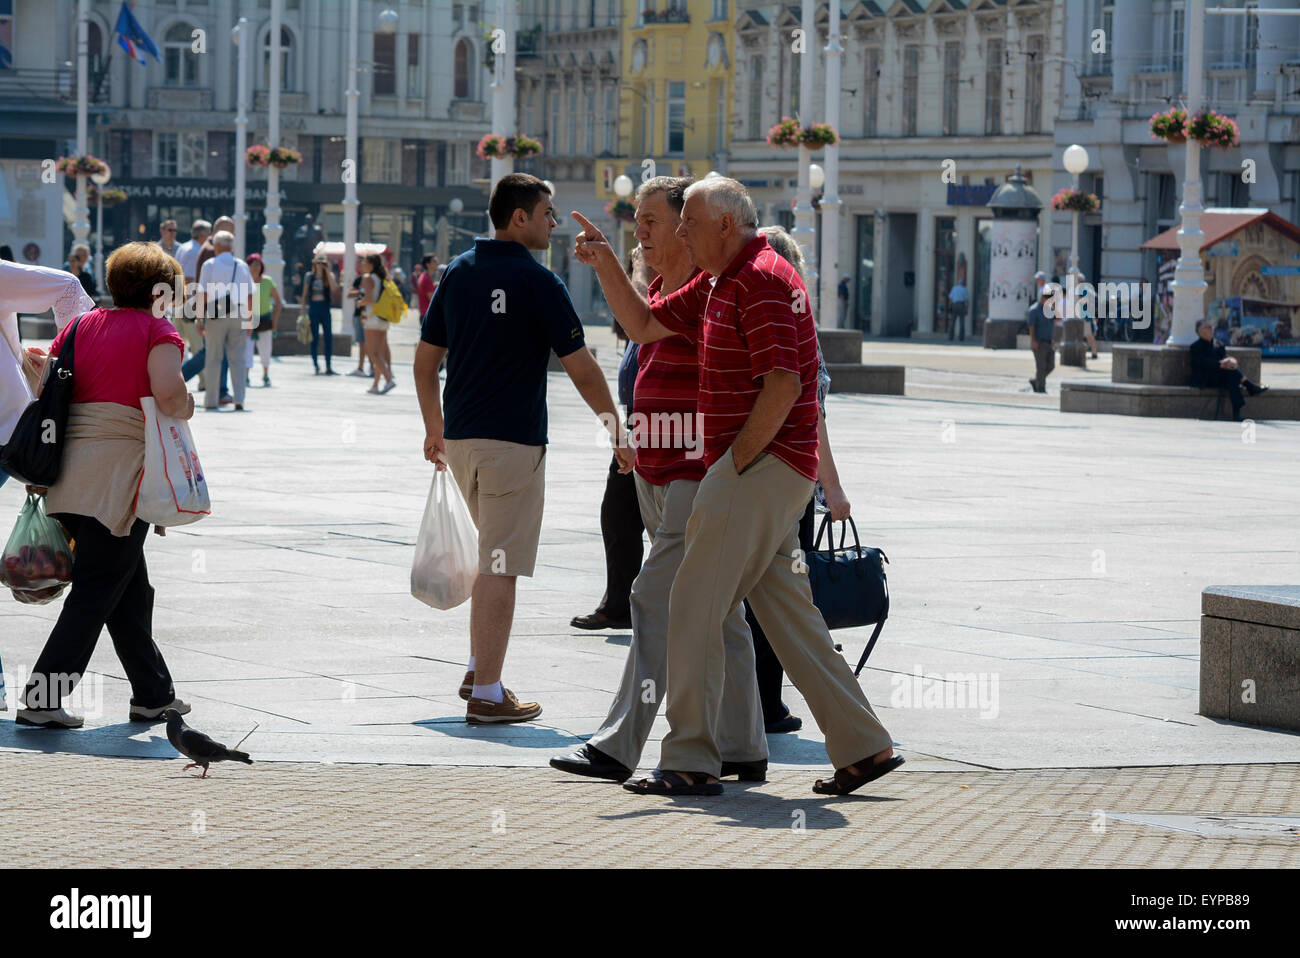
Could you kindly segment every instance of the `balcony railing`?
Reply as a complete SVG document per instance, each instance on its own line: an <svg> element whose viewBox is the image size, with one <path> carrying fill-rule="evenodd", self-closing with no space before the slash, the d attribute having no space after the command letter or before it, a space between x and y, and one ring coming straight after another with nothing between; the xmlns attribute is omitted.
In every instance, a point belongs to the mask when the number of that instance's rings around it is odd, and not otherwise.
<svg viewBox="0 0 1300 958"><path fill-rule="evenodd" d="M652 6L642 9L638 15L637 26L661 24L685 24L690 22L689 14L684 5L674 2L661 9L657 10Z"/></svg>
<svg viewBox="0 0 1300 958"><path fill-rule="evenodd" d="M12 102L35 103L48 103L53 102L75 104L77 99L77 75L75 69L24 69L13 71L0 71L0 99ZM88 102L92 104L109 103L111 96L110 75L95 76L91 74L88 85Z"/></svg>

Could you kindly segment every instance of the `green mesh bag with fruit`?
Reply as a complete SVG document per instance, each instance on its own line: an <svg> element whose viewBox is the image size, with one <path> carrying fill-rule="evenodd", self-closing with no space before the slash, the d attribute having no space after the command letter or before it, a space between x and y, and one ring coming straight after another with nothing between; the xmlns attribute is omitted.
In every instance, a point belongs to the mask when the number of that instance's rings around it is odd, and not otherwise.
<svg viewBox="0 0 1300 958"><path fill-rule="evenodd" d="M5 547L2 569L3 581L18 601L28 604L44 604L58 597L71 581L73 560L72 548L60 524L45 513L43 497L30 493Z"/></svg>

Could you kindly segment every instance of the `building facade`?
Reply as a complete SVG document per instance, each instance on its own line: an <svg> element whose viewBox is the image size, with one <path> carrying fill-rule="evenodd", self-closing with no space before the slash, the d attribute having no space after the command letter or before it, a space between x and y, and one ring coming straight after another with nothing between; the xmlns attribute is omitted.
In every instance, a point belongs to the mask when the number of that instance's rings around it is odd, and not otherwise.
<svg viewBox="0 0 1300 958"><path fill-rule="evenodd" d="M972 331L977 334L987 314L992 214L986 204L993 191L1019 166L1042 195L1052 181L1054 124L1061 93L1066 4L1049 0L880 0L845 0L841 5L842 73L840 147L840 263L819 265L832 282L849 277L850 303L845 323L875 337L945 334L947 293L959 278L970 290ZM801 57L793 51L792 35L801 25L799 5L739 0L736 21L736 78L727 172L750 187L764 222L792 226L798 151L768 146L767 130L785 115L806 124L824 119L827 7L819 3L811 60L817 67L812 104L799 103ZM1051 251L1050 215L1040 216L1039 261L1047 269Z"/></svg>
<svg viewBox="0 0 1300 958"><path fill-rule="evenodd" d="M1186 13L1182 0L1072 0L1068 5L1066 58L1079 69L1066 72L1062 110L1055 129L1057 166L1064 146L1078 142L1089 151L1090 167L1080 184L1101 196L1101 211L1086 218L1080 237L1080 269L1092 279L1157 282L1156 252L1141 245L1178 222L1183 187L1185 146L1172 146L1151 137L1149 117L1183 100L1187 91ZM1236 119L1240 129L1240 146L1229 150L1207 149L1202 152L1201 173L1204 207L1266 208L1291 221L1300 223L1300 65L1294 53L1300 46L1300 17L1250 15L1206 16L1204 105ZM1062 215L1054 222L1052 240L1057 261L1062 260L1070 242L1069 221ZM1209 6L1258 9L1262 4L1226 0ZM1265 7L1297 8L1297 0L1269 0ZM1053 187L1067 186L1070 177L1057 168Z"/></svg>
<svg viewBox="0 0 1300 958"><path fill-rule="evenodd" d="M579 229L568 213L574 209L598 224L609 220L593 186L594 170L601 158L615 155L622 56L620 40L626 21L623 0L518 0L519 30L516 47L516 129L543 142L542 155L515 161L514 170L532 173L554 184L558 225L546 258L548 266L567 283L576 311L584 318L607 323L609 313L591 269L572 262L571 253Z"/></svg>
<svg viewBox="0 0 1300 958"><path fill-rule="evenodd" d="M121 3L116 0L92 0L90 7L90 152L111 164L114 186L126 190L128 202L105 213L105 248L133 239L156 238L160 220L176 218L184 239L192 222L234 212L235 168L236 53L230 32L240 17L247 17L252 45L248 58L250 100L248 145L267 141L270 5L266 0L162 0L136 6L136 16L159 48L162 61L130 62L112 32ZM361 0L359 7L359 239L387 243L406 270L422 251L435 249L439 220L445 216L465 232L452 231L454 253L486 222L486 163L474 155L474 143L489 130L483 13L480 3L451 3L440 0ZM304 161L281 174L283 245L288 272L322 239L341 240L349 3L330 0L284 0L282 24L281 145L298 149ZM68 154L75 150L75 0L13 0L12 35L16 56L9 70L0 69L0 149L23 164L31 153ZM261 249L266 170L248 169L249 252ZM14 108L26 88L40 81L54 88L48 124ZM380 30L379 13L388 7L398 14L395 32ZM43 255L41 262L61 264L65 248L54 257ZM464 203L459 216L447 208L454 198Z"/></svg>

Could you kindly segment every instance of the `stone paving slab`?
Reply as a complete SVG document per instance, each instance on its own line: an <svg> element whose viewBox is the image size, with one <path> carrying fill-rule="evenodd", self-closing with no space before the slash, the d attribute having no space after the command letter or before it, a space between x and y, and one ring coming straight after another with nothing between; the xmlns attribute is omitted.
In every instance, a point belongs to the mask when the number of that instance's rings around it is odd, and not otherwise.
<svg viewBox="0 0 1300 958"><path fill-rule="evenodd" d="M480 867L657 868L666 867L1279 868L1300 866L1300 822L1294 807L1300 768L1278 765L964 773L900 770L853 797L814 796L811 771L780 771L764 784L728 784L721 798L643 798L612 784L573 779L551 771L505 768L294 765L216 766L207 781L182 771L181 759L107 759L85 756L0 754L0 833L14 862L72 867Z"/></svg>
<svg viewBox="0 0 1300 958"><path fill-rule="evenodd" d="M1300 761L1300 735L1210 720L1196 715L1200 592L1208 583L1300 582L1294 531L1300 520L1294 489L1300 424L1260 423L1251 433L1236 424L1067 416L1014 388L1026 357L961 347L879 345L911 356L937 383L960 372L977 378L940 396L910 390L906 397L831 395L830 430L863 540L888 552L893 612L862 681L908 760L946 768L1050 768ZM314 378L305 357L276 362L272 390L250 389L248 414L201 413L193 426L214 493L214 516L148 542L149 564L157 587L156 634L198 727L233 741L261 722L247 744L260 760L539 767L595 730L619 680L629 636L573 631L568 619L593 608L605 586L597 511L608 461L589 413L563 375L552 375L548 497L537 578L522 581L506 683L547 710L537 731L480 730L468 735L456 691L467 653L468 607L436 613L408 596L408 570L432 469L420 459L421 432L408 365L416 331L394 330L398 391L368 397L364 380ZM90 663L104 690L101 713L58 750L139 755L154 735L124 724L128 690L106 637ZM999 716L981 719L978 711L890 703L918 666L924 674L998 680ZM12 680L34 661L60 606L28 607L0 600L0 653ZM798 737L770 739L774 763L825 768L819 733L796 689L786 688L785 700L806 723ZM32 739L0 719L0 750L32 750ZM0 490L0 518L17 515L23 492L13 482ZM848 630L836 636L854 663L870 631ZM642 765L653 765L666 724L655 725ZM616 354L602 347L601 363L612 375Z"/></svg>

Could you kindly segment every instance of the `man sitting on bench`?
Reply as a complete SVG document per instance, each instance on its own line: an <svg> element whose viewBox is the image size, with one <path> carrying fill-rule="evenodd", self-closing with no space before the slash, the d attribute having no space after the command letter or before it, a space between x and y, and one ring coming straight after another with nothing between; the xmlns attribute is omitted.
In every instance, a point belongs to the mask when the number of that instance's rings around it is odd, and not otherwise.
<svg viewBox="0 0 1300 958"><path fill-rule="evenodd" d="M1191 346L1191 386L1198 388L1220 388L1226 390L1232 406L1234 421L1242 421L1241 410L1245 403L1242 389L1251 397L1269 389L1244 378L1236 359L1227 356L1225 345L1214 340L1214 327L1211 321L1202 318L1197 325L1198 338Z"/></svg>

